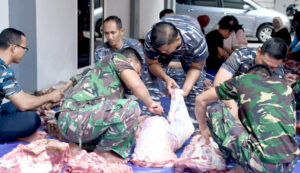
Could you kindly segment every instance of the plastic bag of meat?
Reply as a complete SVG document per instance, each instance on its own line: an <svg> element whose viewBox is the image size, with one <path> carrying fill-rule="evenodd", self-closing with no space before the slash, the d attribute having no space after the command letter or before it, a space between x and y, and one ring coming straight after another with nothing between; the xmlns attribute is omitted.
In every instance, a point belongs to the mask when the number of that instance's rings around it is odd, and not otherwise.
<svg viewBox="0 0 300 173"><path fill-rule="evenodd" d="M180 89L176 89L172 91L171 96L171 104L169 113L168 118L167 118L170 123L169 126L169 138L172 149L175 151L180 148L189 137L193 134L195 129L191 120L182 95L184 91Z"/></svg>
<svg viewBox="0 0 300 173"><path fill-rule="evenodd" d="M210 138L210 142L209 144L205 144L205 138L200 135L195 135L188 146L186 146L181 156L174 164L175 173L179 173L187 171L196 172L221 172L226 171L226 166L225 161L222 157L222 153L219 151L217 143L214 142L212 138Z"/></svg>
<svg viewBox="0 0 300 173"><path fill-rule="evenodd" d="M174 151L181 147L184 142L191 136L194 131L194 127L190 118L186 107L184 101L182 94L183 90L175 89L171 96L171 106L169 114L167 118L168 120L162 117L156 116L148 118L141 123L138 128L136 135L136 144L132 158L131 162L136 166L145 167L172 167L174 162L177 158Z"/></svg>
<svg viewBox="0 0 300 173"><path fill-rule="evenodd" d="M131 161L134 165L141 167L172 167L174 162L177 158L173 150L171 149L168 136L168 128L169 124L165 118L157 116L153 116L155 117L150 117L144 120L139 126L136 135L136 143L133 155Z"/></svg>

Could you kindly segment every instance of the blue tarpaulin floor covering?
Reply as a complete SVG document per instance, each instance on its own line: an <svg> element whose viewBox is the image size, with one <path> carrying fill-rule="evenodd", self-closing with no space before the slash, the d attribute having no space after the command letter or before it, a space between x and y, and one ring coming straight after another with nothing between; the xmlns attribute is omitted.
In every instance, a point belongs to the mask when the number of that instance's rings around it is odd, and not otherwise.
<svg viewBox="0 0 300 173"><path fill-rule="evenodd" d="M143 173L147 172L148 173L174 173L174 169L172 168L147 168L137 167L130 163L130 162L126 164L130 166L131 166L133 170L134 173ZM1 144L0 145L0 157L1 157L12 150L19 144L28 144L27 142L15 141L7 143ZM164 97L162 97L161 102L162 106L163 106L166 113L169 111L169 107L170 101L168 98ZM176 155L179 156L180 156L183 151L184 147L189 144L191 137L189 140L185 142L185 143L180 149L176 151ZM293 171L293 173L299 173L300 171L300 157L299 157L296 165ZM235 165L232 163L227 163L228 168L231 168ZM300 135L297 135L296 137L298 141L298 144L300 144ZM300 110L298 110L296 115L300 115ZM49 137L52 138L54 137Z"/></svg>

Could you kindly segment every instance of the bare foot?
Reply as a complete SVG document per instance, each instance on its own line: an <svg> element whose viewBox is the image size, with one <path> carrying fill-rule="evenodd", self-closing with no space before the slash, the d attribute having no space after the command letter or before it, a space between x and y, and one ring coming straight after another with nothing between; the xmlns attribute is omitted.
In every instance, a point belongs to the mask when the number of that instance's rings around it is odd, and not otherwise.
<svg viewBox="0 0 300 173"><path fill-rule="evenodd" d="M31 135L27 137L23 138L17 138L17 140L22 141L28 142L32 142L37 140L44 139L48 134L46 132L37 130L38 131L36 131Z"/></svg>
<svg viewBox="0 0 300 173"><path fill-rule="evenodd" d="M75 143L71 142L69 142L70 151L72 156L74 156L81 150L79 146Z"/></svg>
<svg viewBox="0 0 300 173"><path fill-rule="evenodd" d="M128 162L129 160L129 158L125 159L123 159L123 158L112 151L108 152L100 152L96 150L93 151L98 154L100 156L104 158L107 162L112 163L124 164Z"/></svg>

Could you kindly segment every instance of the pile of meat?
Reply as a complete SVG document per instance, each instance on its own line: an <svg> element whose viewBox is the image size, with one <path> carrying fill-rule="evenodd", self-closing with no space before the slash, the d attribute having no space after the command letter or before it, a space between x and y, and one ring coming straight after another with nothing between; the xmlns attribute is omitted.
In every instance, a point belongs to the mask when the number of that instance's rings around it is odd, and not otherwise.
<svg viewBox="0 0 300 173"><path fill-rule="evenodd" d="M83 173L93 172L116 173L132 173L132 168L128 166L122 164L118 164L108 163L101 157L93 152L88 154L85 150L81 150L76 153L77 154L71 155L70 147L68 143L61 142L57 140L49 139L42 139L44 140L39 140L26 145L19 144L16 148L9 153L3 156L0 160L0 172L3 173L42 173L56 173L64 171L65 172L70 172L74 173L78 172Z"/></svg>
<svg viewBox="0 0 300 173"><path fill-rule="evenodd" d="M210 145L205 146L200 139L199 136L193 138L189 146L186 147L182 157L178 159L175 153L175 151L181 147L185 142L194 132L194 127L188 113L182 94L183 90L175 89L173 93L171 93L171 105L169 114L167 118L156 116L148 118L139 125L136 136L136 144L131 161L134 165L142 167L174 167L178 170L182 169L183 170L190 166L196 167L202 170L225 170L225 163L220 154L217 144L213 143L213 140ZM193 162L190 164L186 164L188 160ZM208 147L210 151L208 154Z"/></svg>
<svg viewBox="0 0 300 173"><path fill-rule="evenodd" d="M209 144L205 144L205 139L200 135L201 134L193 136L193 137L189 145L185 147L184 151L183 152L180 157L174 164L175 173L188 172L186 171L195 172L214 172L225 171L226 169L226 165L224 159L222 158L222 154L218 149L218 145L214 142L212 138L210 138L210 142Z"/></svg>

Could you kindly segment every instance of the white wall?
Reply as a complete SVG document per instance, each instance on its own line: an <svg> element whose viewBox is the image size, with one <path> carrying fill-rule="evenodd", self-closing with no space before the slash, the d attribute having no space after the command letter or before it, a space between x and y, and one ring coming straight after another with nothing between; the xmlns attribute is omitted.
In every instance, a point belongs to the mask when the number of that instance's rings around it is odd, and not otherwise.
<svg viewBox="0 0 300 173"><path fill-rule="evenodd" d="M36 37L36 15L35 11L36 7L35 4L35 0L12 0L14 1L9 0L9 27L15 28L25 33L27 40L27 46L29 50L23 57L21 62L18 64L13 64L11 66L14 70L18 81L24 91L34 91L37 87L37 65L36 60L37 62Z"/></svg>
<svg viewBox="0 0 300 173"><path fill-rule="evenodd" d="M0 22L1 20L0 25L0 32L4 29L8 27L9 27L9 15L8 0L0 0Z"/></svg>
<svg viewBox="0 0 300 173"><path fill-rule="evenodd" d="M25 33L29 50L22 59L21 63L12 65L19 83L24 91L31 91L45 89L55 84L60 81L65 81L77 73L77 1L73 0L4 0L0 0L0 8L1 26L5 24L22 31Z"/></svg>
<svg viewBox="0 0 300 173"><path fill-rule="evenodd" d="M162 0L140 0L140 27L139 38L143 38L143 40L146 36L146 33L151 29L152 25L158 22L159 20L159 15L160 11L164 9L164 1Z"/></svg>
<svg viewBox="0 0 300 173"><path fill-rule="evenodd" d="M122 21L122 25L125 31L124 34L125 37L129 37L130 25L130 8L131 10L130 4L130 0L104 0L104 19L112 15L118 16L121 20Z"/></svg>
<svg viewBox="0 0 300 173"><path fill-rule="evenodd" d="M289 4L293 4L294 3L299 5L295 7L297 8L295 9L300 10L300 5L299 7L300 1L300 0L275 0L274 8L275 10L280 12L284 14L286 14L286 8L287 8ZM291 17L292 19L292 16Z"/></svg>
<svg viewBox="0 0 300 173"><path fill-rule="evenodd" d="M68 80L71 76L76 74L77 68L77 1L73 0L36 0L36 12L37 20L36 18L37 34L37 69L38 73L37 78L38 84L37 88L42 89L50 86L60 81L64 81Z"/></svg>

